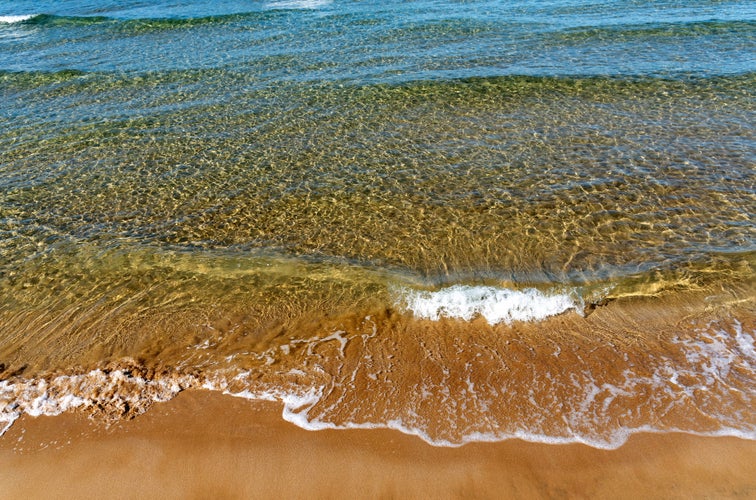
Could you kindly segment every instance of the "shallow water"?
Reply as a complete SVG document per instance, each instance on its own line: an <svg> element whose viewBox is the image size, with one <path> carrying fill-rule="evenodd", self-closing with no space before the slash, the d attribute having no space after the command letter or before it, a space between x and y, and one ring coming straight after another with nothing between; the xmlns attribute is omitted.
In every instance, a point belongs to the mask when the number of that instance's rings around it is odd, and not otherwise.
<svg viewBox="0 0 756 500"><path fill-rule="evenodd" d="M139 2L115 1L103 4L18 2L0 6L0 420L11 422L21 413L55 413L71 407L93 411L103 419L130 417L190 386L286 401L285 417L307 428L370 426L399 428L439 445L519 437L550 442L579 441L610 448L640 429L754 436L754 265L756 261L755 9L746 2L643 3L529 2L409 2L374 6L350 2L184 2L148 8Z"/></svg>

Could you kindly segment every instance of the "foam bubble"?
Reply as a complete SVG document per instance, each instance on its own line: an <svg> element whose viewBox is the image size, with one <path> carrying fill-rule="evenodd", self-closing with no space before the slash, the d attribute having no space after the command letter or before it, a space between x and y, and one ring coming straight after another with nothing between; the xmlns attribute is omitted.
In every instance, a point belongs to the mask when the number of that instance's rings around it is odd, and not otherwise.
<svg viewBox="0 0 756 500"><path fill-rule="evenodd" d="M455 285L438 291L421 291L404 288L400 289L397 302L418 317L433 320L438 320L443 317L461 319L469 321L479 315L485 318L490 324L509 323L516 321L536 321L572 310L582 310L576 293L545 293L533 288L518 290L485 286Z"/></svg>

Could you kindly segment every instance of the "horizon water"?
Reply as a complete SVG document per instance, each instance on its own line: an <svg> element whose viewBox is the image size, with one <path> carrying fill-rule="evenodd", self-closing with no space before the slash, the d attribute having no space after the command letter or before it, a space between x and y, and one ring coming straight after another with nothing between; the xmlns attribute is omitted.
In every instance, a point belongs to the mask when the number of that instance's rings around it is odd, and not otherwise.
<svg viewBox="0 0 756 500"><path fill-rule="evenodd" d="M617 448L634 432L680 432L756 439L756 167L756 7L745 1L475 1L357 2L340 0L180 2L0 2L0 434L21 416L83 411L102 423L135 416L189 388L282 402L284 418L304 428L393 428L443 447L513 438Z"/></svg>

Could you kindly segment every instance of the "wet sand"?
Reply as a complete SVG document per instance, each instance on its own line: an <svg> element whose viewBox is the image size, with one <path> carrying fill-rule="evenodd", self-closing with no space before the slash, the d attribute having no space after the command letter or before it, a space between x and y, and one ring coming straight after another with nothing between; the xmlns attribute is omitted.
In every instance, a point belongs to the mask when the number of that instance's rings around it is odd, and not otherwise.
<svg viewBox="0 0 756 500"><path fill-rule="evenodd" d="M579 445L545 445L512 440L498 443L476 443L457 448L435 448L415 437L388 430L306 431L280 419L281 407L275 403L249 401L204 391L186 391L167 403L159 404L141 416L106 428L83 415L71 413L55 417L22 417L0 440L0 488L3 497L46 498L348 498L513 498L606 497L621 498L756 498L756 442L730 438L708 438L679 434L636 434L620 450L606 451Z"/></svg>

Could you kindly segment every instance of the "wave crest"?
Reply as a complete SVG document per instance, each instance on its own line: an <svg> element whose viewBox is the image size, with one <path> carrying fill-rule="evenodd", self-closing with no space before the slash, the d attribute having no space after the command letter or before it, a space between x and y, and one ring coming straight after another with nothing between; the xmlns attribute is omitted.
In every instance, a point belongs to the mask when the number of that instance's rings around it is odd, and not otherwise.
<svg viewBox="0 0 756 500"><path fill-rule="evenodd" d="M509 324L515 321L536 321L572 310L582 311L583 307L582 301L576 293L542 292L533 288L518 290L485 286L454 285L437 291L423 291L404 288L399 291L397 303L411 312L417 317L436 321L444 317L469 321L478 316L485 318L489 324L505 323Z"/></svg>
<svg viewBox="0 0 756 500"><path fill-rule="evenodd" d="M37 14L29 14L27 15L12 15L0 16L0 24L11 24L20 23L31 19L37 16Z"/></svg>

